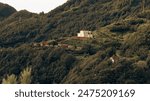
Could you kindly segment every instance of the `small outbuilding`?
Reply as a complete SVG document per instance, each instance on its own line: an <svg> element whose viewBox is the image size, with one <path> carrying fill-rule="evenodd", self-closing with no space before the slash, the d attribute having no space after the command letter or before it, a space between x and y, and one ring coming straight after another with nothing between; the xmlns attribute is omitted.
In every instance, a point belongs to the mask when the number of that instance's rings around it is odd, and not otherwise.
<svg viewBox="0 0 150 101"><path fill-rule="evenodd" d="M81 30L80 33L77 33L77 37L82 37L89 38L93 38L93 36L92 31L89 31Z"/></svg>

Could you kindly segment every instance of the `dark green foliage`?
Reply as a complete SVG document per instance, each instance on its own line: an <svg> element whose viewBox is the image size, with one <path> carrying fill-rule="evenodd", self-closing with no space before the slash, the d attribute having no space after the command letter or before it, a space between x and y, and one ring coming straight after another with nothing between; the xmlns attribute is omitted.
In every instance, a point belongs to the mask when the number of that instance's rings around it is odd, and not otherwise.
<svg viewBox="0 0 150 101"><path fill-rule="evenodd" d="M149 68L150 66L150 56L149 56L146 61L148 66Z"/></svg>
<svg viewBox="0 0 150 101"><path fill-rule="evenodd" d="M107 56L110 57L116 53L116 48L109 47L111 48L106 49Z"/></svg>
<svg viewBox="0 0 150 101"><path fill-rule="evenodd" d="M119 20L131 16L137 16L137 12L139 15L141 9L140 8L140 1L136 2L138 1L132 0L132 4L131 6L127 5L129 4L128 1L130 0L125 0L117 1L119 0L114 1L110 0L69 0L63 5L50 12L47 14L40 14L38 15L30 13L25 11L19 12L15 14L4 22L6 24L2 24L2 28L0 29L0 43L2 43L4 48L5 47L12 46L17 46L23 43L27 43L32 42L44 40L61 37L64 36L70 36L74 35L81 30L92 30L100 29L98 28L109 24ZM115 31L123 32L130 31L130 26L116 26L111 30L117 32ZM149 3L147 0L146 3L145 8L148 8ZM13 19L17 17L15 15L21 16L21 18L17 19ZM21 19L21 23L18 23L19 19ZM9 27L9 31L5 32L6 29L7 31ZM18 26L22 26L21 28ZM2 39L1 37L5 37ZM2 40L4 39L8 39L6 40ZM116 7L117 4L117 9ZM22 12L27 12L25 13Z"/></svg>
<svg viewBox="0 0 150 101"><path fill-rule="evenodd" d="M126 25L115 25L109 30L112 32L124 33L130 31L130 26Z"/></svg>
<svg viewBox="0 0 150 101"><path fill-rule="evenodd" d="M0 50L0 82L5 81L5 83L14 83L19 80L15 78L21 75L22 82L37 83L43 84L62 83L133 83L150 83L150 31L149 12L150 4L149 0L146 0L144 8L141 5L141 0L68 0L65 4L46 14L42 13L38 14L31 13L25 10L17 12L7 5L3 5L5 9L3 14L1 13L1 9L3 9L0 4ZM81 30L89 30L93 31L94 38L78 38L74 36ZM46 40L50 43L49 46L40 46L40 43L44 43ZM1 15L6 15L6 17L2 19ZM31 70L27 69L24 67L31 67ZM31 78L29 79L23 78L24 76ZM27 73L29 75L22 75ZM25 73L21 72L26 70ZM114 61L113 63L112 58Z"/></svg>
<svg viewBox="0 0 150 101"><path fill-rule="evenodd" d="M82 51L83 53L93 55L91 54L95 54L97 50L96 51L95 47L89 44L87 44L83 46Z"/></svg>
<svg viewBox="0 0 150 101"><path fill-rule="evenodd" d="M77 59L72 55L68 54L64 54L62 55L60 61L61 59L62 65L63 63L65 67L69 70L71 69L72 65L75 61Z"/></svg>
<svg viewBox="0 0 150 101"><path fill-rule="evenodd" d="M140 18L145 18L150 19L150 11L149 10L138 14L137 16Z"/></svg>
<svg viewBox="0 0 150 101"><path fill-rule="evenodd" d="M140 60L145 60L148 56L149 50L147 49L141 48L141 50L140 48L138 52L137 50L137 55L139 56Z"/></svg>
<svg viewBox="0 0 150 101"><path fill-rule="evenodd" d="M19 75L24 68L28 66L31 66L32 68L32 83L59 83L69 71L72 67L76 59L74 56L69 54L62 49L50 49L52 48L42 49L42 48L37 50L36 48L29 47L27 46L23 46L25 47L21 47L14 49L3 49L3 50L0 55L0 59L4 59L0 61L0 67L4 67L0 69L0 77L2 77L7 74L12 74ZM10 70L9 67L10 66L11 66ZM6 61L3 61L4 60ZM9 66L8 65L9 63ZM1 79L2 81L2 78Z"/></svg>
<svg viewBox="0 0 150 101"><path fill-rule="evenodd" d="M129 24L132 25L143 24L144 22L144 20L142 19L132 19L134 20L130 20Z"/></svg>

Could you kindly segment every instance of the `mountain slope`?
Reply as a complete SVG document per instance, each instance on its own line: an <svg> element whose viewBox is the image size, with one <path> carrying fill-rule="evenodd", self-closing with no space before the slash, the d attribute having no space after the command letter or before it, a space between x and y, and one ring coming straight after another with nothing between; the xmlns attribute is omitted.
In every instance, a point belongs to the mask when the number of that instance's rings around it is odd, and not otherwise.
<svg viewBox="0 0 150 101"><path fill-rule="evenodd" d="M40 16L36 15L38 14L31 13L25 10L23 10L18 12L17 12L13 14L9 17L0 23L1 30L0 28L1 33L0 36L4 36L2 37L0 37L0 41L1 47L7 47L9 46L14 47L23 43L31 43L31 42L39 40L38 37L43 35L39 34L40 32L41 26L43 26L44 21L42 20L46 17Z"/></svg>
<svg viewBox="0 0 150 101"><path fill-rule="evenodd" d="M0 21L1 21L8 17L12 14L16 12L16 11L17 10L12 7L6 4L0 3Z"/></svg>
<svg viewBox="0 0 150 101"><path fill-rule="evenodd" d="M38 14L31 13L27 11L20 11L13 14L1 22L0 23L0 82L2 83L5 77L7 79L9 75L14 74L18 78L20 78L20 73L27 67L32 69L31 76L31 83L77 83L114 83L150 83L150 28L150 0L146 0L144 5L141 0L68 0L65 4L55 9L47 14L42 13ZM94 38L79 38L75 37L77 32L81 30L92 30L93 32ZM50 46L46 44L50 41ZM47 42L44 40L48 40ZM19 83L20 81L16 82Z"/></svg>
<svg viewBox="0 0 150 101"><path fill-rule="evenodd" d="M12 32L13 33L17 35L16 31L14 30L19 29L21 33L25 30L18 27L21 25L17 26L14 22L10 24L15 27L9 27L9 32L7 32L7 36L4 32L6 26L1 26L3 27L0 31L0 33L2 33L0 37L4 35L5 34L5 39L9 39L5 41L1 39L0 40L6 47L8 46L15 46L20 44L23 42L19 40L21 40L26 37L28 37L28 34L32 33L33 30L35 30L39 29L38 34L32 36L35 36L31 38L28 38L28 40L24 40L24 43L26 43L38 41L51 39L60 37L65 36L70 36L74 35L78 32L83 29L86 30L94 30L98 29L98 28L109 24L116 21L127 18L127 17L140 15L142 12L141 0L130 0L132 1L130 5L129 4L129 0L114 0L116 1L108 0L69 0L63 5L50 12L47 14L43 14L41 13L37 18L39 22L43 22L39 26L36 26L37 22L33 22L29 21L30 22L26 27L28 30L32 25L32 30L30 30L24 34L19 35L19 38L11 37ZM150 1L146 0L145 7L145 12L149 12L149 7ZM6 20L5 23L11 23ZM18 39L14 42L11 40L16 40L14 39ZM12 44L10 45L9 43L13 43L13 45ZM26 15L28 14L24 14L24 16ZM16 20L13 21L16 22ZM23 18L22 21L24 20Z"/></svg>
<svg viewBox="0 0 150 101"><path fill-rule="evenodd" d="M91 30L95 30L100 27L103 26L107 25L115 21L117 21L121 19L123 19L129 16L136 16L138 12L139 13L142 12L140 5L140 0L132 0L132 2L130 6L129 3L130 0L114 0L116 1L108 0L70 0L64 5L56 10L57 14L56 12L55 14L55 10L53 11L48 14L50 19L49 19L48 23L49 27L46 31L48 30L49 31L45 33L50 33L54 35L58 33L65 34L65 35L72 34L72 35L76 34L79 30L84 29ZM146 2L145 9L149 7L150 2L147 0ZM55 32L53 32L53 29L60 29Z"/></svg>

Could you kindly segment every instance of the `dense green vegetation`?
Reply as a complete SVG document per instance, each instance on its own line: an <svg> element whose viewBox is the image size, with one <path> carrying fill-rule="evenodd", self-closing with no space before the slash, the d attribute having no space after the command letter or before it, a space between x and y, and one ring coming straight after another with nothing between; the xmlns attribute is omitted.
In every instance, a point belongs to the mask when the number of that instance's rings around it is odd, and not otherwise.
<svg viewBox="0 0 150 101"><path fill-rule="evenodd" d="M68 0L66 3L50 12L46 14L42 13L38 14L31 13L25 10L11 13L7 18L1 20L0 25L0 83L44 83L48 84L57 83L150 83L150 14L150 0L146 0L144 5L141 0L73 0ZM80 30L91 30L94 34L94 38L84 39L80 39L72 37L76 35ZM39 43L46 40L54 40L56 41L54 46L34 46L33 43ZM65 44L66 45L70 45L71 48L65 48ZM115 57L113 62L111 61L111 57ZM59 46L59 44L63 44L64 46ZM1 13L1 5L0 7L0 15Z"/></svg>
<svg viewBox="0 0 150 101"><path fill-rule="evenodd" d="M23 43L34 42L38 42L38 41L50 39L57 38L64 36L70 36L74 35L82 29L89 30L93 30L93 31L103 26L105 26L116 21L121 21L119 20L124 19L130 16L136 16L145 17L149 18L149 14L142 11L141 2L141 0L118 0L114 1L110 0L70 0L63 5L55 9L47 14L42 13L42 12L38 15L25 11L20 11L11 16L3 22L2 21L0 32L0 43L6 47L12 47L17 46ZM146 0L145 7L145 12L149 12L149 7L150 1ZM130 1L132 1L130 5L129 4Z"/></svg>
<svg viewBox="0 0 150 101"><path fill-rule="evenodd" d="M1 21L8 17L12 14L16 12L16 10L12 7L6 4L4 4L0 3L0 21Z"/></svg>

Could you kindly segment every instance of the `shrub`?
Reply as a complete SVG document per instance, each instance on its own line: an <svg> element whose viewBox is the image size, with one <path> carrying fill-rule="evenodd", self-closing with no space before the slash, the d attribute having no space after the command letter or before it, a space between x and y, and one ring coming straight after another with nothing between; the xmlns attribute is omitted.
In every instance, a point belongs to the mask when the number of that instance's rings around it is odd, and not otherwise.
<svg viewBox="0 0 150 101"><path fill-rule="evenodd" d="M11 75L7 75L7 77L2 80L2 84L17 84L17 77L13 74Z"/></svg>
<svg viewBox="0 0 150 101"><path fill-rule="evenodd" d="M139 61L136 63L136 67L141 68L147 68L147 64L146 61Z"/></svg>
<svg viewBox="0 0 150 101"><path fill-rule="evenodd" d="M94 55L93 51L94 51L91 45L89 44L85 44L87 45L84 45L82 49L84 53L92 55L93 53Z"/></svg>
<svg viewBox="0 0 150 101"><path fill-rule="evenodd" d="M65 67L69 70L70 70L70 68L75 61L76 59L74 56L69 54L70 55L67 54L65 54L61 56L61 60Z"/></svg>
<svg viewBox="0 0 150 101"><path fill-rule="evenodd" d="M115 54L116 53L116 49L112 47L106 49L107 57L109 57Z"/></svg>
<svg viewBox="0 0 150 101"><path fill-rule="evenodd" d="M141 58L139 59L144 60L147 58L148 54L148 49L142 48L140 48L138 52L137 51L137 55Z"/></svg>
<svg viewBox="0 0 150 101"><path fill-rule="evenodd" d="M148 9L147 11L140 13L137 15L139 18L145 18L150 19L150 11Z"/></svg>
<svg viewBox="0 0 150 101"><path fill-rule="evenodd" d="M20 83L23 84L30 84L31 82L31 68L27 68L23 70L20 75Z"/></svg>
<svg viewBox="0 0 150 101"><path fill-rule="evenodd" d="M122 33L130 31L130 26L126 25L115 25L111 27L110 30L112 32L117 32Z"/></svg>
<svg viewBox="0 0 150 101"><path fill-rule="evenodd" d="M134 19L130 20L129 24L132 25L143 24L144 22L144 20L142 19Z"/></svg>
<svg viewBox="0 0 150 101"><path fill-rule="evenodd" d="M23 70L20 75L19 82L18 81L17 82L18 78L17 76L13 74L11 75L7 75L7 77L2 80L2 84L15 84L19 83L24 84L30 84L31 82L31 68L27 68Z"/></svg>

